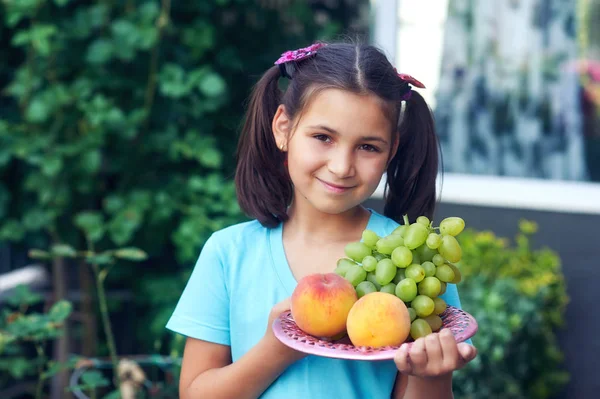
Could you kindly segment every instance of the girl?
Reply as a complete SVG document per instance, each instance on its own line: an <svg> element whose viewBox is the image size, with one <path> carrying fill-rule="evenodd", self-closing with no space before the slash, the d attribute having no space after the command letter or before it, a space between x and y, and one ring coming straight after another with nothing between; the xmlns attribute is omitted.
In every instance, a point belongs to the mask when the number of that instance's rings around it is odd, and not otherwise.
<svg viewBox="0 0 600 399"><path fill-rule="evenodd" d="M206 243L167 328L187 336L180 379L181 398L297 398L301 399L364 398L452 398L452 372L474 358L476 349L466 343L457 344L452 335L445 331L417 340L408 352L403 346L393 361L371 362L339 360L305 355L285 346L274 337L271 326L275 318L289 307L289 300L298 280L309 274L332 272L347 243L360 240L363 229L368 228L383 236L392 232L405 213L412 220L421 215L432 217L436 196L435 181L438 170L438 147L431 114L423 98L411 89L411 85L423 86L408 75L400 75L380 51L370 45L318 44L285 54L264 75L254 89L238 147L236 181L239 206L255 220L229 227L213 234ZM375 191L385 171L388 175L384 216L361 205ZM456 287L449 284L444 298L449 305L460 307ZM282 94L278 86L280 77L287 78L288 88Z"/></svg>

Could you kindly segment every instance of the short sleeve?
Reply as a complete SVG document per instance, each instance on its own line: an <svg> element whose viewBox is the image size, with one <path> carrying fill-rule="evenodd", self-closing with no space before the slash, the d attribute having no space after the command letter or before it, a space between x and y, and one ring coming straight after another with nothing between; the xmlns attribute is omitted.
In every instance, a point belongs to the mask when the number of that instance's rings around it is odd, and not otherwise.
<svg viewBox="0 0 600 399"><path fill-rule="evenodd" d="M229 318L229 300L223 264L223 258L216 238L213 234L204 246L184 290L172 315L165 328L186 336L224 345L230 345Z"/></svg>
<svg viewBox="0 0 600 399"><path fill-rule="evenodd" d="M459 309L462 309L460 300L456 284L447 284L446 292L440 297L448 304L446 305L452 306ZM464 341L472 345L471 339Z"/></svg>

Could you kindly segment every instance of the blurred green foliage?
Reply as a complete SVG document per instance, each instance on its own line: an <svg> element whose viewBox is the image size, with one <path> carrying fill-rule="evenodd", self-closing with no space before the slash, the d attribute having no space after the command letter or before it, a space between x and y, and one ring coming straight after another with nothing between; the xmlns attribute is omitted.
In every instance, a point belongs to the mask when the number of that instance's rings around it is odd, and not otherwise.
<svg viewBox="0 0 600 399"><path fill-rule="evenodd" d="M82 1L72 0L7 0L0 2L0 230L0 239L24 251L65 243L75 248L87 247L84 236L74 226L84 229L96 250L129 246L141 248L150 255L141 274L138 266L116 269L107 283L109 287L134 288L140 333L136 340L140 353L164 349L159 339L165 335L164 326L205 240L212 232L244 219L238 208L232 181L236 139L250 87L284 50L305 46L317 39L328 39L352 27L368 4L366 0L335 2L225 0L205 1L137 0Z"/></svg>
<svg viewBox="0 0 600 399"><path fill-rule="evenodd" d="M495 398L516 399L545 399L560 391L568 383L569 376L562 364L563 355L558 344L557 333L564 323L564 314L568 299L560 259L556 253L549 248L533 249L531 241L538 227L534 222L522 220L514 244L487 231L465 230L458 238L463 250L463 257L458 265L464 276L459 288L463 308L478 320L479 330L472 340L478 351L478 357L455 375L454 387L456 396L463 399Z"/></svg>

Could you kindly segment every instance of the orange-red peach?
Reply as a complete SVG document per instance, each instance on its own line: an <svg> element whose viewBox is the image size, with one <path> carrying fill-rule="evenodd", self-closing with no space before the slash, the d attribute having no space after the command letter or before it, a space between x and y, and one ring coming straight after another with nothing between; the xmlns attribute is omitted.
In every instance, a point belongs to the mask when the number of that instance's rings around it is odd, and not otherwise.
<svg viewBox="0 0 600 399"><path fill-rule="evenodd" d="M357 300L357 294L352 284L342 277L334 273L321 274L317 273L306 276L299 281L291 297L291 312L297 326L306 333L316 337L325 338L332 338L345 332L348 313Z"/></svg>
<svg viewBox="0 0 600 399"><path fill-rule="evenodd" d="M387 346L394 346L402 344L408 337L411 325L410 316L407 308L403 301L394 295L382 292L372 292L360 298L354 305L348 314L347 323L347 334L354 346L367 346L375 348Z"/></svg>

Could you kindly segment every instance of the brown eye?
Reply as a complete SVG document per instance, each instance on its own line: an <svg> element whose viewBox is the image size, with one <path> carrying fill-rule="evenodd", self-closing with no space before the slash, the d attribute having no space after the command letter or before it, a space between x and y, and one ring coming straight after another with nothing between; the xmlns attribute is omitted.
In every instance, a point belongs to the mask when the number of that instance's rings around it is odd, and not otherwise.
<svg viewBox="0 0 600 399"><path fill-rule="evenodd" d="M368 144L364 144L360 146L359 145L359 149L364 150L370 152L382 152L376 147Z"/></svg>

